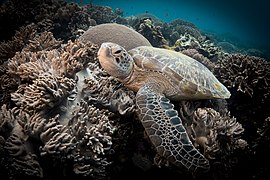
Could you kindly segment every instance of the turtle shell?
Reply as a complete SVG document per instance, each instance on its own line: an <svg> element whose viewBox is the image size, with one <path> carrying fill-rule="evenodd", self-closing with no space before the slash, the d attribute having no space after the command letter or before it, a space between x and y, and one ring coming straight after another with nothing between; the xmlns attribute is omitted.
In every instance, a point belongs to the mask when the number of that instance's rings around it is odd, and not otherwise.
<svg viewBox="0 0 270 180"><path fill-rule="evenodd" d="M188 99L197 99L220 98L224 99L230 97L230 93L224 85L218 81L218 80L209 69L202 64L196 60L188 56L181 53L170 50L159 48L144 46L140 46L129 51L134 60L135 64L140 68L146 71L148 70L161 72L172 84L174 86L178 87L179 91Z"/></svg>

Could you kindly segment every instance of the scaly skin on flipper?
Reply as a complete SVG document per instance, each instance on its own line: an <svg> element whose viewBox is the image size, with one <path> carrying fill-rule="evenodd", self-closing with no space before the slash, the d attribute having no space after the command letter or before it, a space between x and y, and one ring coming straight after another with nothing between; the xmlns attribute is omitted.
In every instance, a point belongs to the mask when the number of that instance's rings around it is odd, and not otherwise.
<svg viewBox="0 0 270 180"><path fill-rule="evenodd" d="M172 108L174 107L166 97L155 90L157 88L152 88L152 84L146 84L137 92L136 99L137 112L140 119L144 127L147 134L152 142L156 148L159 154L175 164L180 166L183 165L188 169L194 172L198 170L200 171L204 171L209 169L209 164L207 159L195 148L190 140L182 123L180 118L178 117L178 113Z"/></svg>

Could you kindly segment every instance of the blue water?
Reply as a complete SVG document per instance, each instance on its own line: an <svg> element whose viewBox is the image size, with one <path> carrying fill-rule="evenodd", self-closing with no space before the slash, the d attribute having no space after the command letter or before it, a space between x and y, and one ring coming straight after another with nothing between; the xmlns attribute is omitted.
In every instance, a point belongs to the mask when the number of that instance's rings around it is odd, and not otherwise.
<svg viewBox="0 0 270 180"><path fill-rule="evenodd" d="M162 20L168 22L178 18L194 23L197 27L206 32L213 32L218 34L226 40L226 36L231 38L233 37L238 44L241 43L254 48L261 48L265 50L269 50L269 43L270 39L268 26L270 25L270 0L258 0L254 1L248 0L224 0L220 1L216 0L142 0L78 0L78 2L85 4L93 3L95 5L100 5L109 6L113 9L118 8L124 10L124 15L127 16L134 15L147 12L156 16Z"/></svg>

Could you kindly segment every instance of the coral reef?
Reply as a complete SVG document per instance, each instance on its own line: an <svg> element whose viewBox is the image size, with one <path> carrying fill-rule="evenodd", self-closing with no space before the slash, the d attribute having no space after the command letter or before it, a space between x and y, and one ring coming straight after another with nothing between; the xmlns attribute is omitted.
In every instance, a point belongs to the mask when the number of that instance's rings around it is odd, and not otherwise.
<svg viewBox="0 0 270 180"><path fill-rule="evenodd" d="M39 32L46 31L51 31L57 39L60 38L66 41L77 38L82 30L86 31L90 25L96 24L95 20L91 18L91 16L88 12L87 7L81 7L77 4L73 3L68 3L63 0L41 0L28 1L9 0L1 6L0 11L1 16L0 21L6 24L8 26L1 26L0 32L1 32L0 40L9 40L13 34L15 30L22 26L26 26L32 23L36 24L37 28Z"/></svg>
<svg viewBox="0 0 270 180"><path fill-rule="evenodd" d="M195 49L186 49L180 52L182 52L182 53L195 59L203 64L207 67L212 71L214 70L215 64L206 57L201 54Z"/></svg>
<svg viewBox="0 0 270 180"><path fill-rule="evenodd" d="M91 100L98 97L90 98L90 94L86 92L97 91L92 86L88 87L86 83L92 81L99 81L92 79L89 75L82 78L79 73L87 68L88 62L94 62L97 46L90 43L84 44L79 41L74 42L70 41L66 44L60 46L61 42L56 40L49 31L35 36L29 43L8 62L7 67L6 74L14 78L17 84L16 91L11 93L11 101L17 106L13 108L7 108L6 104L3 105L1 111L1 149L3 152L1 155L1 165L5 168L7 175L16 179L20 176L27 177L47 177L43 173L43 169L41 165L43 163L43 157L53 160L59 159L62 163L71 163L75 174L91 177L98 177L105 174L105 166L110 164L103 155L111 149L112 141L111 136L115 130L112 119L117 119L112 112L91 105ZM118 94L114 95L114 101L110 99L106 102L111 105L111 109L119 110L123 115L127 110L123 106L116 103L122 102L131 103L133 102L125 96L124 90L119 90ZM98 98L104 99L106 94L104 94ZM111 88L112 86L102 88ZM88 101L83 100L88 98Z"/></svg>
<svg viewBox="0 0 270 180"><path fill-rule="evenodd" d="M32 178L37 179L52 179L69 177L93 179L126 179L131 177L138 178L159 178L165 174L169 178L180 177L186 179L223 179L242 178L246 179L270 177L268 164L270 135L269 130L270 85L269 61L259 57L264 57L264 52L256 49L238 49L233 45L218 41L212 36L201 31L192 23L178 19L171 22L164 22L149 13L123 18L124 11L103 6L88 5L80 6L75 3L68 3L62 0L39 0L29 1L8 0L1 3L0 12L0 166L1 179L12 179ZM115 40L127 49L143 45L163 47L180 51L206 65L229 89L232 95L229 100L214 100L173 102L193 143L210 161L211 171L196 177L156 156L156 152L137 117L134 102L135 94L124 87L103 70L96 59L97 48L101 42ZM118 23L123 25L111 24L114 28L107 33L104 23ZM88 31L94 31L87 35Z"/></svg>
<svg viewBox="0 0 270 180"><path fill-rule="evenodd" d="M155 26L150 18L143 18L145 19L140 19L139 23L134 26L136 31L137 31L149 40L152 46L157 47L161 47L168 46L168 43L163 36L159 29Z"/></svg>
<svg viewBox="0 0 270 180"><path fill-rule="evenodd" d="M256 98L260 98L261 100L269 98L270 86L269 88L270 78L269 71L270 67L270 63L264 59L259 57L243 55L239 54L235 54L224 57L226 58L221 60L217 63L216 72L221 80L230 88L234 88L238 91L245 93L252 97L252 96L256 96Z"/></svg>
<svg viewBox="0 0 270 180"><path fill-rule="evenodd" d="M87 42L89 41L98 45L100 45L104 42L113 42L118 44L122 46L126 49L129 50L139 46L145 45L146 46L151 46L150 42L143 36L131 28L128 27L123 25L112 23L106 23L108 24L103 24L92 27L87 30L79 39L83 42ZM129 40L127 42L127 36Z"/></svg>

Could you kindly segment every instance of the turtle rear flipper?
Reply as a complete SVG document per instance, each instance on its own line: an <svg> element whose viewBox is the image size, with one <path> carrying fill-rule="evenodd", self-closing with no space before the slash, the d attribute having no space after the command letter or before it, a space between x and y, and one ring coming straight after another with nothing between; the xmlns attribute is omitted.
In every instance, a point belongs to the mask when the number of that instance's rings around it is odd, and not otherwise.
<svg viewBox="0 0 270 180"><path fill-rule="evenodd" d="M209 163L207 159L194 147L187 134L185 129L182 124L181 120L178 116L178 112L173 109L175 107L171 104L169 99L165 97L162 93L158 92L158 88L154 88L150 85L146 84L137 92L136 99L137 112L140 119L151 141L156 148L158 154L159 154L167 159L171 162L178 166L184 166L188 169L194 172L198 170L201 171L207 171L209 168Z"/></svg>

